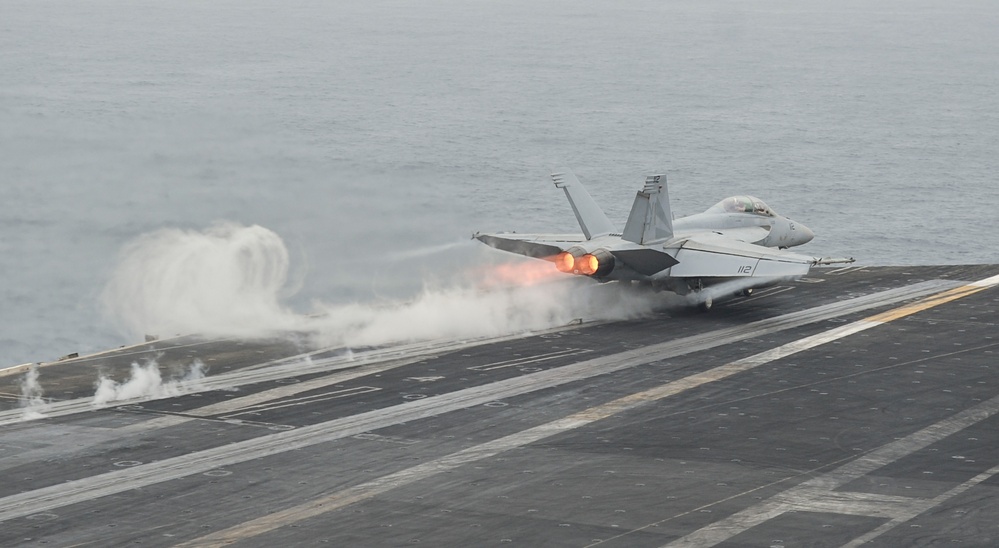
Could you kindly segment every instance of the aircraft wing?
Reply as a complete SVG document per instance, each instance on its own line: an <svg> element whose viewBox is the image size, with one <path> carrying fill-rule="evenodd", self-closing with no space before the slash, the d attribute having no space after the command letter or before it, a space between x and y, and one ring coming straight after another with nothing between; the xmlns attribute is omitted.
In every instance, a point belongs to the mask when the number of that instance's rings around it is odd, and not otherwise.
<svg viewBox="0 0 999 548"><path fill-rule="evenodd" d="M757 277L795 277L807 274L811 266L839 262L852 262L852 259L825 259L752 244L715 233L706 233L690 237L669 247L675 250L675 257L679 264L672 267L669 276L676 277L706 278Z"/></svg>
<svg viewBox="0 0 999 548"><path fill-rule="evenodd" d="M580 234L534 234L512 233L486 234L477 233L472 237L494 248L534 258L538 258L553 261L555 255L576 244L587 240Z"/></svg>

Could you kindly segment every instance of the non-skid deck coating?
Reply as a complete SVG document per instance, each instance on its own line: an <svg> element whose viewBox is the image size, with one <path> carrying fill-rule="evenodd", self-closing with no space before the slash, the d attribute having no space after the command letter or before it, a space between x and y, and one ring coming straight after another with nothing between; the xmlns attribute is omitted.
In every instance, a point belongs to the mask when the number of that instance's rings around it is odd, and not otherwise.
<svg viewBox="0 0 999 548"><path fill-rule="evenodd" d="M820 268L806 279L717 305L708 315L673 309L639 321L571 325L542 333L469 341L438 341L367 350L311 352L290 341L208 341L175 339L42 366L38 375L47 403L29 410L47 417L28 421L17 402L23 370L0 373L0 545L256 546L330 544L341 546L806 546L995 545L999 540L999 266ZM197 358L209 367L206 379L172 386L173 397L92 405L99 373L123 380L132 362L155 358L165 379L184 373Z"/></svg>

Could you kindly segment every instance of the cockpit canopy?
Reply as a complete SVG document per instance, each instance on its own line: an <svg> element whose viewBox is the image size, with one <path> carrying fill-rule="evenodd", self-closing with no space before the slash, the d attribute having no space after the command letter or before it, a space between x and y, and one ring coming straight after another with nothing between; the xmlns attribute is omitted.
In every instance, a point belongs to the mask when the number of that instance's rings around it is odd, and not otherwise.
<svg viewBox="0 0 999 548"><path fill-rule="evenodd" d="M756 215L772 217L775 216L775 212L766 204L761 200L752 196L734 196L725 199L711 207L705 212L712 213L748 213Z"/></svg>

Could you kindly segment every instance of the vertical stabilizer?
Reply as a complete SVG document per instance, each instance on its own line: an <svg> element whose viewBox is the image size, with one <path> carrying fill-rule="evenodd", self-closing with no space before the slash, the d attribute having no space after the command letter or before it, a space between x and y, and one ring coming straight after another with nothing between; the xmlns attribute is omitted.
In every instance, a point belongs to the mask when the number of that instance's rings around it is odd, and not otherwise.
<svg viewBox="0 0 999 548"><path fill-rule="evenodd" d="M647 177L644 188L636 194L635 200L623 233L622 238L635 243L646 245L662 242L673 237L673 231L672 218L665 175L654 175Z"/></svg>
<svg viewBox="0 0 999 548"><path fill-rule="evenodd" d="M567 170L563 172L552 173L551 177L556 187L563 189L572 207L578 222L587 240L615 232L614 226L605 214L595 202L578 180L572 173Z"/></svg>

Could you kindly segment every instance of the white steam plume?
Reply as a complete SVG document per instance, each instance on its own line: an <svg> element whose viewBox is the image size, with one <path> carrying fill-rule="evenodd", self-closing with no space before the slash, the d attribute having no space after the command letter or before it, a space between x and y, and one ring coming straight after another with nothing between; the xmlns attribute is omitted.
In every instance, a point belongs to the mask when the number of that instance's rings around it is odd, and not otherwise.
<svg viewBox="0 0 999 548"><path fill-rule="evenodd" d="M21 391L18 401L19 407L23 409L22 416L23 420L31 420L45 417L44 412L47 407L46 401L42 398L43 390L38 380L39 376L39 369L37 365L32 365L28 371L21 379L19 383Z"/></svg>
<svg viewBox="0 0 999 548"><path fill-rule="evenodd" d="M517 258L510 263L474 266L465 270L463 278L426 288L409 301L377 304L315 304L314 315L296 315L280 304L288 269L288 254L279 236L262 227L219 223L204 232L165 230L143 236L125 247L120 264L103 294L107 311L137 338L145 333L256 337L271 336L281 332L301 332L320 345L376 345L415 340L492 336L543 329L565 324L574 319L617 319L643 315L672 297L619 284L596 285L590 280L565 277L548 262Z"/></svg>
<svg viewBox="0 0 999 548"><path fill-rule="evenodd" d="M141 236L124 247L120 261L103 294L103 304L108 315L133 336L187 334L224 335L258 335L269 329L294 329L298 319L279 304L279 298L287 280L289 264L288 252L279 236L263 227L224 223L215 225L202 232L173 229L165 229Z"/></svg>
<svg viewBox="0 0 999 548"><path fill-rule="evenodd" d="M621 285L598 287L583 282L589 280L564 280L533 285L498 287L485 290L461 286L442 289L426 289L413 300L380 308L357 304L326 307L314 321L313 335L319 345L373 346L401 341L480 337L532 331L563 325L577 318L622 319L646 314L652 310L655 303L662 303L662 296L634 290Z"/></svg>
<svg viewBox="0 0 999 548"><path fill-rule="evenodd" d="M180 395L188 392L195 391L201 387L200 381L205 375L205 365L199 360L195 360L181 378L164 381L157 362L151 360L143 365L133 361L129 378L120 383L102 374L95 385L95 394L91 404L97 407L103 406L111 402L138 399L155 399Z"/></svg>

